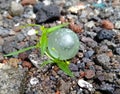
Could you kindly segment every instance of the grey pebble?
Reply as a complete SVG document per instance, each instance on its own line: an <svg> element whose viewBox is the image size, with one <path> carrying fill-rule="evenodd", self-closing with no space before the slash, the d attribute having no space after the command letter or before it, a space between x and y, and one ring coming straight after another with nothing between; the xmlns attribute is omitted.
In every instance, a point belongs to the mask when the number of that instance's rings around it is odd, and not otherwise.
<svg viewBox="0 0 120 94"><path fill-rule="evenodd" d="M14 1L12 1L10 5L10 14L14 16L18 16L22 15L23 11L24 13L24 8L21 4Z"/></svg>
<svg viewBox="0 0 120 94"><path fill-rule="evenodd" d="M3 64L1 68L0 66L0 94L23 94L24 92L24 85L25 71L22 69L20 69L14 68L9 65L4 64L4 66Z"/></svg>
<svg viewBox="0 0 120 94"><path fill-rule="evenodd" d="M0 48L0 52L3 52L2 47L1 45Z"/></svg>
<svg viewBox="0 0 120 94"><path fill-rule="evenodd" d="M120 55L120 47L117 47L115 50L118 55Z"/></svg>
<svg viewBox="0 0 120 94"><path fill-rule="evenodd" d="M108 56L104 53L100 54L99 53L96 57L97 61L94 63L96 63L103 66L106 70L106 67L108 70L108 66L110 63L110 57Z"/></svg>
<svg viewBox="0 0 120 94"><path fill-rule="evenodd" d="M90 58L94 53L94 51L93 50L89 50L91 51L87 51L85 54L85 57L88 58Z"/></svg>
<svg viewBox="0 0 120 94"><path fill-rule="evenodd" d="M3 45L2 49L4 53L7 53L5 54L16 51L15 47L14 49L15 45L15 42L5 42Z"/></svg>
<svg viewBox="0 0 120 94"><path fill-rule="evenodd" d="M9 34L10 32L11 31L0 26L0 36L5 37L7 37Z"/></svg>
<svg viewBox="0 0 120 94"><path fill-rule="evenodd" d="M24 34L20 33L18 33L17 35L16 33L16 38L15 38L17 42L23 41L25 38Z"/></svg>
<svg viewBox="0 0 120 94"><path fill-rule="evenodd" d="M69 68L73 71L78 71L78 66L72 63L70 63Z"/></svg>
<svg viewBox="0 0 120 94"><path fill-rule="evenodd" d="M4 43L4 40L1 36L0 38L0 45L1 47Z"/></svg>

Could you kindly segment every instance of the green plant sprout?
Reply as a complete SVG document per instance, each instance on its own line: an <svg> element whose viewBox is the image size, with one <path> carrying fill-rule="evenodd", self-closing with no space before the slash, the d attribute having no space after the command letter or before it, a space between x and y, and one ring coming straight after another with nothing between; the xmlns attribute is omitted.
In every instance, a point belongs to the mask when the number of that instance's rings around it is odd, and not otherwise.
<svg viewBox="0 0 120 94"><path fill-rule="evenodd" d="M69 76L75 77L74 76L70 69L69 70L69 66L70 62L68 60L73 57L75 56L78 51L79 47L79 40L77 36L72 30L66 28L62 28L68 25L70 23L63 23L65 24L61 24L50 28L46 28L43 26L42 26L35 24L29 24L21 27L24 28L28 26L39 26L41 31L42 31L42 32L41 36L39 40L35 46L31 46L26 48L24 48L18 51L12 52L8 54L4 55L6 57L19 54L20 53L27 51L31 49L36 48L40 49L41 54L43 57L44 53L49 59L45 61L41 64L41 68L42 67L48 64L56 63L58 67L62 70ZM39 31L35 31L37 35L38 32Z"/></svg>

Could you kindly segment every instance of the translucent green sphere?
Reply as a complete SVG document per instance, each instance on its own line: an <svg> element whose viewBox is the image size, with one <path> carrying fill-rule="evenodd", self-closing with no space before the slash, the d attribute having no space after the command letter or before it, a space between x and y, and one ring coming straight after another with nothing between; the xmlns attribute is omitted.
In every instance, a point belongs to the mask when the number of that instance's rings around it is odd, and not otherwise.
<svg viewBox="0 0 120 94"><path fill-rule="evenodd" d="M61 60L64 60L69 59L75 56L77 53L78 52L80 43L79 40L78 36L71 30L66 28L61 28L63 29L60 29L49 34L48 39L48 50L51 55L55 58L57 58Z"/></svg>

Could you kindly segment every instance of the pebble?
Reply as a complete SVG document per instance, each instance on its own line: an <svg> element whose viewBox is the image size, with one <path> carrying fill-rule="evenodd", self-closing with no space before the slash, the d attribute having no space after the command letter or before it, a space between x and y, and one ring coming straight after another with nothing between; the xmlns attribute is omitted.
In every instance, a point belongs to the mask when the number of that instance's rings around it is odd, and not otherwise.
<svg viewBox="0 0 120 94"><path fill-rule="evenodd" d="M0 26L0 36L5 37L9 35L10 32L11 31Z"/></svg>
<svg viewBox="0 0 120 94"><path fill-rule="evenodd" d="M116 81L119 86L120 84L120 79L117 79Z"/></svg>
<svg viewBox="0 0 120 94"><path fill-rule="evenodd" d="M26 76L25 77L25 73L24 69L20 69L12 67L11 66L6 64L1 64L0 62L0 67L1 65L0 70L0 94L23 94L24 92L24 80Z"/></svg>
<svg viewBox="0 0 120 94"><path fill-rule="evenodd" d="M119 94L120 93L120 89L116 89L114 92L114 94Z"/></svg>
<svg viewBox="0 0 120 94"><path fill-rule="evenodd" d="M66 0L53 0L53 3L57 5L61 5L66 3Z"/></svg>
<svg viewBox="0 0 120 94"><path fill-rule="evenodd" d="M91 41L93 42L88 42L87 45L89 47L94 48L98 46L98 43L95 41Z"/></svg>
<svg viewBox="0 0 120 94"><path fill-rule="evenodd" d="M46 6L52 4L51 0L44 0L43 2Z"/></svg>
<svg viewBox="0 0 120 94"><path fill-rule="evenodd" d="M77 64L78 68L83 69L85 69L85 63L83 62L77 62Z"/></svg>
<svg viewBox="0 0 120 94"><path fill-rule="evenodd" d="M48 59L44 56L39 58L37 54L29 54L29 56L28 57L31 62L35 67L40 68L41 68L40 65L44 62L42 61L46 60ZM45 70L46 70L46 69L45 68Z"/></svg>
<svg viewBox="0 0 120 94"><path fill-rule="evenodd" d="M30 80L30 84L33 85L35 85L39 83L39 82L38 78L34 77L33 76Z"/></svg>
<svg viewBox="0 0 120 94"><path fill-rule="evenodd" d="M110 30L114 29L114 24L108 20L102 20L101 25L102 23L103 28Z"/></svg>
<svg viewBox="0 0 120 94"><path fill-rule="evenodd" d="M116 47L117 46L114 42L107 40L103 40L101 44L109 46L107 47L111 49L112 49Z"/></svg>
<svg viewBox="0 0 120 94"><path fill-rule="evenodd" d="M97 37L100 41L101 40L105 39L110 40L115 36L115 32L111 30L109 30L103 29L103 30L98 32Z"/></svg>
<svg viewBox="0 0 120 94"><path fill-rule="evenodd" d="M0 14L0 22L3 18L3 17L1 13Z"/></svg>
<svg viewBox="0 0 120 94"><path fill-rule="evenodd" d="M66 83L64 80L60 80L61 85L60 88L61 94L65 94L69 93L69 91L71 87L71 82L70 81L66 81Z"/></svg>
<svg viewBox="0 0 120 94"><path fill-rule="evenodd" d="M98 54L96 57L97 61L94 63L98 63L98 64L103 66L104 68L108 67L108 66L110 62L110 57L103 53L102 54Z"/></svg>
<svg viewBox="0 0 120 94"><path fill-rule="evenodd" d="M104 74L104 78L106 81L113 82L116 77L115 73L112 72L108 73L105 72Z"/></svg>
<svg viewBox="0 0 120 94"><path fill-rule="evenodd" d="M19 33L15 35L17 36L15 38L17 42L23 41L25 38L24 34L23 33Z"/></svg>
<svg viewBox="0 0 120 94"><path fill-rule="evenodd" d="M84 35L81 39L81 41L86 42L93 42L94 40L93 39L89 37L84 37Z"/></svg>
<svg viewBox="0 0 120 94"><path fill-rule="evenodd" d="M94 77L95 75L95 71L93 70L86 70L85 73L85 77L88 79L90 79Z"/></svg>
<svg viewBox="0 0 120 94"><path fill-rule="evenodd" d="M37 3L37 0L22 0L21 3L23 5L33 5Z"/></svg>
<svg viewBox="0 0 120 94"><path fill-rule="evenodd" d="M78 85L82 88L86 88L91 91L94 89L92 85L93 84L91 84L86 81L82 79L79 79L78 81Z"/></svg>
<svg viewBox="0 0 120 94"><path fill-rule="evenodd" d="M113 54L112 50L110 50L105 53L110 57L114 56L113 55Z"/></svg>
<svg viewBox="0 0 120 94"><path fill-rule="evenodd" d="M77 56L80 58L83 58L84 54L82 52L78 52Z"/></svg>
<svg viewBox="0 0 120 94"><path fill-rule="evenodd" d="M10 58L8 62L8 64L9 64L14 67L17 68L18 68L18 63L21 62L19 59L15 58Z"/></svg>
<svg viewBox="0 0 120 94"><path fill-rule="evenodd" d="M74 76L78 78L80 77L80 73L78 72L73 72Z"/></svg>
<svg viewBox="0 0 120 94"><path fill-rule="evenodd" d="M94 21L90 21L86 23L85 26L89 28L95 27L95 22Z"/></svg>
<svg viewBox="0 0 120 94"><path fill-rule="evenodd" d="M23 6L20 4L14 1L12 1L10 5L10 14L13 16L19 16L23 14L24 10Z"/></svg>
<svg viewBox="0 0 120 94"><path fill-rule="evenodd" d="M44 8L44 3L40 2L36 3L33 7L34 14L35 13L37 13L43 6Z"/></svg>
<svg viewBox="0 0 120 94"><path fill-rule="evenodd" d="M114 93L114 88L111 84L105 83L103 85L102 83L100 90L102 90L106 92L108 94L114 94L113 91Z"/></svg>
<svg viewBox="0 0 120 94"><path fill-rule="evenodd" d="M54 5L48 5L50 6L45 6L39 9L39 10L36 14L36 23L41 24L39 23L45 22L52 19L57 19L59 16L60 18L60 10L58 6ZM52 20L52 21L53 21L54 20Z"/></svg>
<svg viewBox="0 0 120 94"><path fill-rule="evenodd" d="M28 36L35 35L36 34L36 30L34 29L30 29L32 30L29 30L27 34L30 35Z"/></svg>
<svg viewBox="0 0 120 94"><path fill-rule="evenodd" d="M120 29L120 21L116 21L115 23L115 27L116 29Z"/></svg>
<svg viewBox="0 0 120 94"><path fill-rule="evenodd" d="M2 47L3 52L7 54L11 52L12 52L16 51L15 47L14 49L15 43L13 42L5 42Z"/></svg>
<svg viewBox="0 0 120 94"><path fill-rule="evenodd" d="M76 24L70 23L69 28L75 32L78 33L84 32L83 31L81 26Z"/></svg>
<svg viewBox="0 0 120 94"><path fill-rule="evenodd" d="M24 60L28 58L28 56L27 52L22 52L24 53L20 53L18 56L19 59Z"/></svg>
<svg viewBox="0 0 120 94"><path fill-rule="evenodd" d="M4 58L2 52L1 54L0 52L0 63Z"/></svg>
<svg viewBox="0 0 120 94"><path fill-rule="evenodd" d="M90 58L94 53L94 51L92 49L91 51L87 51L85 54L86 59L87 58Z"/></svg>
<svg viewBox="0 0 120 94"><path fill-rule="evenodd" d="M69 68L73 71L78 71L78 69L77 65L73 64L75 63L70 63Z"/></svg>
<svg viewBox="0 0 120 94"><path fill-rule="evenodd" d="M119 55L120 55L120 47L116 47L118 48L115 48L115 52Z"/></svg>
<svg viewBox="0 0 120 94"><path fill-rule="evenodd" d="M79 4L79 5L69 7L68 11L72 13L76 13L77 14L79 10L82 10L86 8L87 7L83 4Z"/></svg>
<svg viewBox="0 0 120 94"><path fill-rule="evenodd" d="M12 36L16 35L16 32L12 30L11 29L9 35Z"/></svg>
<svg viewBox="0 0 120 94"><path fill-rule="evenodd" d="M22 66L28 68L29 70L32 66L32 64L31 63L27 61L23 61Z"/></svg>
<svg viewBox="0 0 120 94"><path fill-rule="evenodd" d="M4 40L1 36L0 38L0 45L1 47L4 43Z"/></svg>
<svg viewBox="0 0 120 94"><path fill-rule="evenodd" d="M3 52L2 47L1 45L0 48L0 52Z"/></svg>

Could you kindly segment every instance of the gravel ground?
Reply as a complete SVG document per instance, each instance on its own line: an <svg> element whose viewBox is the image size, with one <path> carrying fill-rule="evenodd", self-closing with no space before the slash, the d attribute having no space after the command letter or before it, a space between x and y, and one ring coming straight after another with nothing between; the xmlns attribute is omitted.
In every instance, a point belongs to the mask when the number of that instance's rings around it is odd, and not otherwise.
<svg viewBox="0 0 120 94"><path fill-rule="evenodd" d="M120 90L120 5L120 0L104 0L104 2L100 3L101 0L0 0L0 94L119 94ZM54 64L52 65L48 65L42 68L38 65L48 58L45 56L41 58L40 52L36 49L32 49L23 53L16 55L8 57L3 57L3 55L11 52L16 51L29 46L35 45L37 41L41 34L41 31L36 27L31 27L21 28L21 26L25 26L27 24L33 24L35 23L49 27L55 26L64 22L68 22L70 23L68 27L72 30L78 35L80 42L80 47L78 52L76 56L70 59L70 70L74 73L75 77L70 77L68 76ZM35 29L39 30L39 35L33 35L29 34L30 31Z"/></svg>

